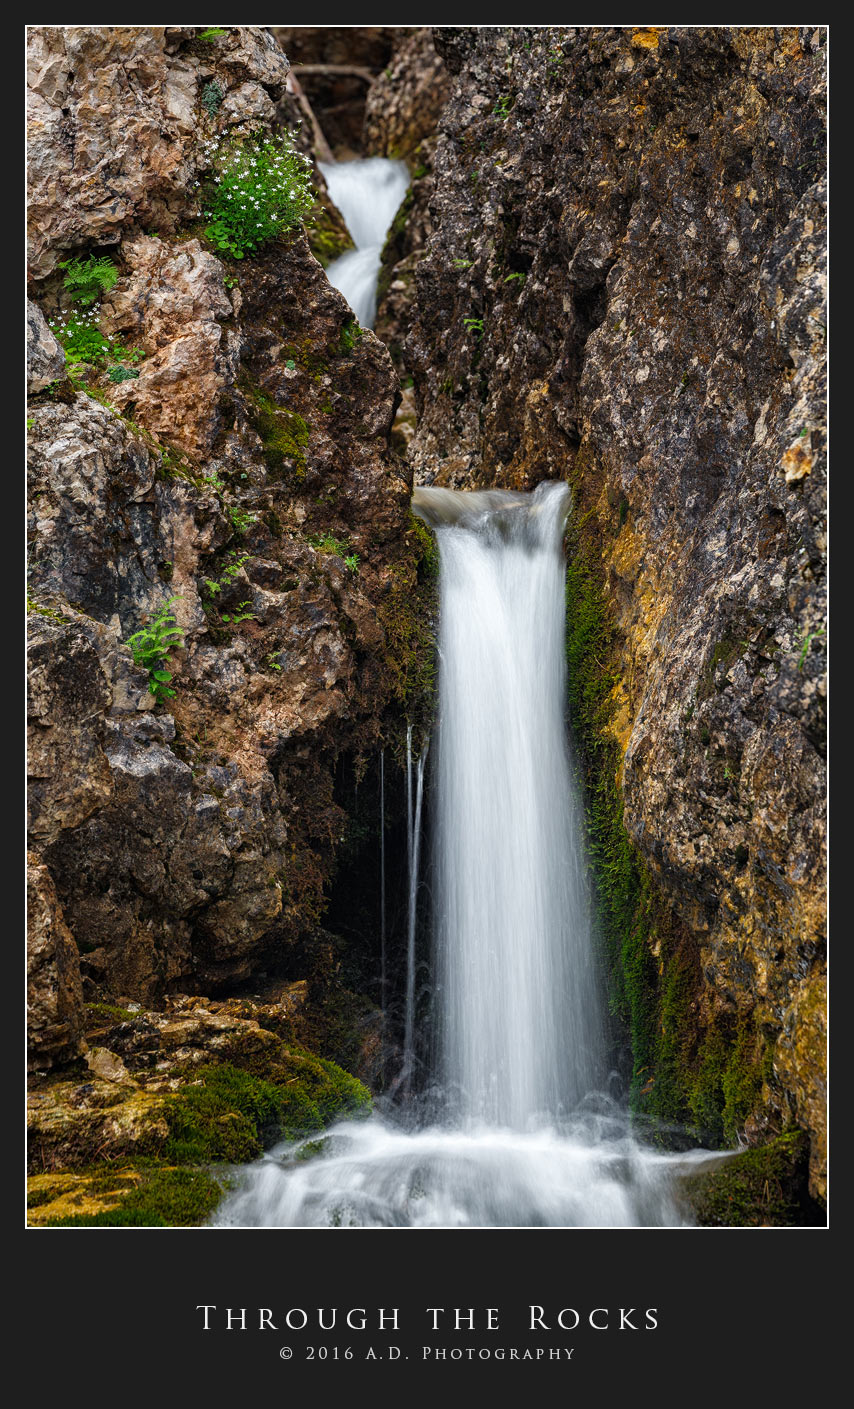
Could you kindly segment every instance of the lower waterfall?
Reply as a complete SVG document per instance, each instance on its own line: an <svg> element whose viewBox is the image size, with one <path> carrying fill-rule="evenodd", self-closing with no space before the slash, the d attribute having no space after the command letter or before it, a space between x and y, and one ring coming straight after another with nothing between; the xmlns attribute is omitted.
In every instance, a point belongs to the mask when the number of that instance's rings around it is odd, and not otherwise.
<svg viewBox="0 0 854 1409"><path fill-rule="evenodd" d="M380 1114L331 1126L314 1158L302 1159L293 1143L284 1143L236 1176L236 1186L216 1215L217 1226L386 1227L584 1227L683 1226L688 1219L678 1197L678 1181L687 1164L715 1158L706 1151L665 1155L636 1141L625 1108L609 1093L580 810L575 794L565 718L563 533L570 500L567 485L542 483L532 494L417 489L412 508L435 529L440 555L439 713L433 769L433 996L438 1040L430 1098L379 1102ZM410 867L418 865L419 830L413 814L410 764ZM408 1000L405 1062L411 1065L413 1010ZM421 774L415 806L420 813Z"/></svg>

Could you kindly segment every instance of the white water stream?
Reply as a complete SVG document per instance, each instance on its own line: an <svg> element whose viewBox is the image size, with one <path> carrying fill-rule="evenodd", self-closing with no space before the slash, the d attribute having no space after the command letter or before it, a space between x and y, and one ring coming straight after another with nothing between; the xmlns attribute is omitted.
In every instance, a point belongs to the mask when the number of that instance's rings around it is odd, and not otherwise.
<svg viewBox="0 0 854 1409"><path fill-rule="evenodd" d="M372 329L376 315L376 291L383 245L390 226L408 188L410 177L405 162L376 157L348 162L319 164L332 200L341 213L356 247L329 264L326 271L330 283L342 293L362 327Z"/></svg>
<svg viewBox="0 0 854 1409"><path fill-rule="evenodd" d="M417 489L412 506L435 530L440 552L439 716L431 788L433 818L434 999L439 1031L436 1083L429 1102L362 1121L341 1121L329 1131L318 1156L301 1161L293 1144L282 1144L245 1172L217 1215L217 1225L338 1227L679 1226L686 1221L675 1190L686 1165L715 1158L705 1151L667 1156L635 1141L625 1111L602 1092L607 1083L579 807L574 792L565 721L563 532L570 496L565 484L542 484L532 495ZM413 951L419 828L413 809L410 762L408 827L410 863L409 951ZM412 1062L414 1008L408 976L406 1062ZM420 812L423 766L419 773L414 812Z"/></svg>

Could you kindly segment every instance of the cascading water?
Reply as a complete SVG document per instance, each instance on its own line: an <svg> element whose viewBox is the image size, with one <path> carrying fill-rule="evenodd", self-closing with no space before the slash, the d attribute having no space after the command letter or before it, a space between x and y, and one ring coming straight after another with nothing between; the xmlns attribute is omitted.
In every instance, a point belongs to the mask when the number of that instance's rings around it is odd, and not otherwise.
<svg viewBox="0 0 854 1409"><path fill-rule="evenodd" d="M592 963L591 926L567 747L565 711L563 530L570 496L566 484L544 484L530 497L491 491L486 496L417 489L412 507L435 528L440 550L442 608L440 634L441 706L436 784L437 832L435 885L444 1085L458 1094L463 1116L522 1130L574 1108L603 1078L598 998Z"/></svg>
<svg viewBox="0 0 854 1409"><path fill-rule="evenodd" d="M440 703L434 779L433 900L439 1059L430 1105L412 1100L364 1121L342 1121L329 1130L315 1159L299 1160L293 1144L283 1144L245 1172L216 1217L218 1225L331 1227L677 1226L685 1222L676 1187L686 1165L713 1158L706 1150L667 1156L636 1143L623 1109L601 1090L607 1084L582 841L564 724L564 570L561 543L570 496L566 485L543 484L532 494L416 489L412 508L435 529L440 553ZM417 886L418 800L413 808L410 751L409 804L410 895Z"/></svg>
<svg viewBox="0 0 854 1409"><path fill-rule="evenodd" d="M362 327L372 328L376 314L376 292L382 248L387 232L408 188L410 177L405 162L376 157L348 162L319 164L331 197L341 214L356 247L329 264L326 271L329 282L343 294Z"/></svg>

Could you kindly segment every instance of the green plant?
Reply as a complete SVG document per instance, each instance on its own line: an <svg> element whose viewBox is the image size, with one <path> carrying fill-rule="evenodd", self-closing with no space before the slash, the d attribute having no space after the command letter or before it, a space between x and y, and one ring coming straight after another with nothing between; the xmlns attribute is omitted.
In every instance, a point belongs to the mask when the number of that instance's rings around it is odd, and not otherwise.
<svg viewBox="0 0 854 1409"><path fill-rule="evenodd" d="M482 338L484 329L483 320L476 318L465 318L464 323L465 327L474 333L476 338L479 340Z"/></svg>
<svg viewBox="0 0 854 1409"><path fill-rule="evenodd" d="M183 643L183 632L177 627L175 615L170 609L179 596L173 596L160 609L151 621L123 642L132 650L135 663L147 669L149 673L149 690L158 702L175 696L175 691L168 687L173 675L163 667L170 650Z"/></svg>
<svg viewBox="0 0 854 1409"><path fill-rule="evenodd" d="M307 540L310 546L321 552L338 556L343 559L352 572L357 570L359 560L358 555L346 541L337 538L332 534L327 532L322 534L308 535Z"/></svg>
<svg viewBox="0 0 854 1409"><path fill-rule="evenodd" d="M235 626L246 619L256 619L254 613L245 611L245 609L252 604L248 599L238 604L237 612L230 614L222 613L222 620Z"/></svg>
<svg viewBox="0 0 854 1409"><path fill-rule="evenodd" d="M344 354L352 351L356 344L357 340L363 336L364 331L358 323L355 318L349 318L341 330L339 345L339 350Z"/></svg>
<svg viewBox="0 0 854 1409"><path fill-rule="evenodd" d="M81 314L72 312L50 321L50 326L65 352L67 362L71 366L86 363L97 367L105 364L113 354L113 344L99 331L97 310L93 309L89 313Z"/></svg>
<svg viewBox="0 0 854 1409"><path fill-rule="evenodd" d="M277 659L278 652L270 652L266 657L266 663L270 669L272 669L281 672L282 668L281 664Z"/></svg>
<svg viewBox="0 0 854 1409"><path fill-rule="evenodd" d="M797 666L798 670L803 670L812 641L825 636L826 632L822 629L811 633L807 633L800 648L800 652Z"/></svg>
<svg viewBox="0 0 854 1409"><path fill-rule="evenodd" d="M201 93L201 101L207 112L209 117L213 118L221 105L223 100L223 92L216 80L212 80L204 84Z"/></svg>
<svg viewBox="0 0 854 1409"><path fill-rule="evenodd" d="M115 285L118 277L118 272L112 260L106 257L91 256L84 260L76 258L66 261L60 261L59 267L65 269L64 287L69 293L72 300L86 307L93 305L101 296Z"/></svg>
<svg viewBox="0 0 854 1409"><path fill-rule="evenodd" d="M202 581L208 590L208 595L212 597L219 594L224 586L227 587L233 584L246 564L251 559L248 553L239 554L233 551L227 555L226 562L219 580L204 577Z"/></svg>
<svg viewBox="0 0 854 1409"><path fill-rule="evenodd" d="M493 115L497 117L502 121L505 121L509 114L513 105L513 99L512 95L503 95L497 99L493 111Z"/></svg>
<svg viewBox="0 0 854 1409"><path fill-rule="evenodd" d="M212 162L213 177L206 190L204 214L209 219L205 232L217 249L237 259L242 259L301 223L315 202L311 187L311 167L309 159L296 150L292 134L267 138L255 137L244 140L213 141L204 147Z"/></svg>
<svg viewBox="0 0 854 1409"><path fill-rule="evenodd" d="M473 267L473 261L465 259L460 258L453 260L453 267L461 270Z"/></svg>
<svg viewBox="0 0 854 1409"><path fill-rule="evenodd" d="M524 272L515 272L505 276L504 283L510 282L514 280L520 280L524 282L526 275Z"/></svg>
<svg viewBox="0 0 854 1409"><path fill-rule="evenodd" d="M235 533L241 535L247 532L249 528L256 520L256 514L241 509L235 506L230 506L227 511Z"/></svg>
<svg viewBox="0 0 854 1409"><path fill-rule="evenodd" d="M139 372L131 368L126 367L120 364L116 364L110 368L108 375L111 382L116 383L120 383L132 379L138 379Z"/></svg>
<svg viewBox="0 0 854 1409"><path fill-rule="evenodd" d="M197 36L198 39L207 42L213 42L217 39L226 35L229 31L221 28L213 27L206 29Z"/></svg>

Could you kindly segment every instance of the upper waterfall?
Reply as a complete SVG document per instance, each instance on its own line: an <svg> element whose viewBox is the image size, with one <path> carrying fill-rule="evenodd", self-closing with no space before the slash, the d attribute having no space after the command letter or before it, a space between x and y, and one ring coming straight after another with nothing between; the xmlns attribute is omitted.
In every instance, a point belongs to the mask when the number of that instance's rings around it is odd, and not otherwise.
<svg viewBox="0 0 854 1409"><path fill-rule="evenodd" d="M409 174L405 162L376 157L348 162L319 164L332 199L342 215L356 248L348 251L330 264L326 271L329 282L344 295L362 327L372 328L376 315L376 291L384 240L409 185Z"/></svg>

